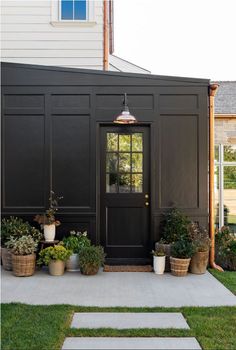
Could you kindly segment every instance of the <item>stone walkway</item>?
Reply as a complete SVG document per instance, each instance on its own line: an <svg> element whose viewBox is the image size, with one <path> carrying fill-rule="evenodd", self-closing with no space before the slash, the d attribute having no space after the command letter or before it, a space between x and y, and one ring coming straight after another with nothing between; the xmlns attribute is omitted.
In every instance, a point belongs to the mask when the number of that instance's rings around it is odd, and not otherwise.
<svg viewBox="0 0 236 350"><path fill-rule="evenodd" d="M94 329L102 328L121 329L143 329L148 328L189 329L189 326L181 313L103 313L96 312L98 313L75 313L70 327L81 329L85 328ZM69 337L65 339L62 350L77 349L128 349L164 349L182 350L186 349L197 350L201 349L200 345L194 337Z"/></svg>
<svg viewBox="0 0 236 350"><path fill-rule="evenodd" d="M62 276L58 277L50 276L47 271L37 271L32 277L14 277L11 272L2 270L2 276L1 297L2 303L17 302L36 305L63 304L86 306L115 307L115 306L140 307L171 307L194 306L229 306L236 305L236 297L209 273L202 275L197 275L189 274L185 277L175 277L168 273L159 276L151 272L104 272L100 271L96 276L85 276L78 273L67 272Z"/></svg>

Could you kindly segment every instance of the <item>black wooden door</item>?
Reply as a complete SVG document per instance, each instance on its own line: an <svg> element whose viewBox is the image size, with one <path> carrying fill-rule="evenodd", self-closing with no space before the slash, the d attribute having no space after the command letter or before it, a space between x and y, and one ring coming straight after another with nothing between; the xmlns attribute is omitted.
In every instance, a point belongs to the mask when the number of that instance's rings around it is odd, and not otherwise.
<svg viewBox="0 0 236 350"><path fill-rule="evenodd" d="M101 243L104 247L107 255L107 262L112 264L144 264L148 262L150 257L149 234L150 236L150 216L149 167L150 150L149 141L149 128L141 126L112 126L112 127L101 127L101 165L100 206L101 204L100 233Z"/></svg>

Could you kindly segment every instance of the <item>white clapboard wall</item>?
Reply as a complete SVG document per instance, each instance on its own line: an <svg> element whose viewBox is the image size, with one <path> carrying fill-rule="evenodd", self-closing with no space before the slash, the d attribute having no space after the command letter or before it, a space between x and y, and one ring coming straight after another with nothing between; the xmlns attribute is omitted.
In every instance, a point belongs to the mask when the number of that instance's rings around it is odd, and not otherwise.
<svg viewBox="0 0 236 350"><path fill-rule="evenodd" d="M2 49L2 61L9 62L61 66L78 68L97 69L103 69L103 1L99 0L95 1L89 0L89 16L88 21L78 22L66 22L59 21L59 8L60 0L2 0L1 5L2 27L1 25Z"/></svg>

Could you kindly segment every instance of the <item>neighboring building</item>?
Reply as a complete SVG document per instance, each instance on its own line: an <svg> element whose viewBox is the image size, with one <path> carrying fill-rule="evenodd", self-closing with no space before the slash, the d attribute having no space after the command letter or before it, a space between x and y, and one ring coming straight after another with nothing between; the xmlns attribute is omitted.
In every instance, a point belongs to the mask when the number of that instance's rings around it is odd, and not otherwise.
<svg viewBox="0 0 236 350"><path fill-rule="evenodd" d="M114 44L113 35L114 31L113 10L113 0L109 0L105 1L101 0L36 0L38 1L27 0L15 1L1 0L2 24L2 61L17 63L36 64L52 66L120 71L139 73L150 73L146 70L115 56L112 56Z"/></svg>
<svg viewBox="0 0 236 350"><path fill-rule="evenodd" d="M215 141L216 147L215 151L216 157L216 170L215 199L217 216L216 214L216 222L220 227L224 225L229 225L236 231L236 81L218 81L219 87L215 99Z"/></svg>

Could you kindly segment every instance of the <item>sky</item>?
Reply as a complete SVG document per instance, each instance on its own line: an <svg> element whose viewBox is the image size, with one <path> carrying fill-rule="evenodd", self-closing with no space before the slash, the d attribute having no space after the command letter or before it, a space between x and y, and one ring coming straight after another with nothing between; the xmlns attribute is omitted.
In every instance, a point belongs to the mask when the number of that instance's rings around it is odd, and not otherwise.
<svg viewBox="0 0 236 350"><path fill-rule="evenodd" d="M151 71L152 74L204 78L214 80L236 80L236 0L114 0L114 27L115 49L114 54Z"/></svg>

